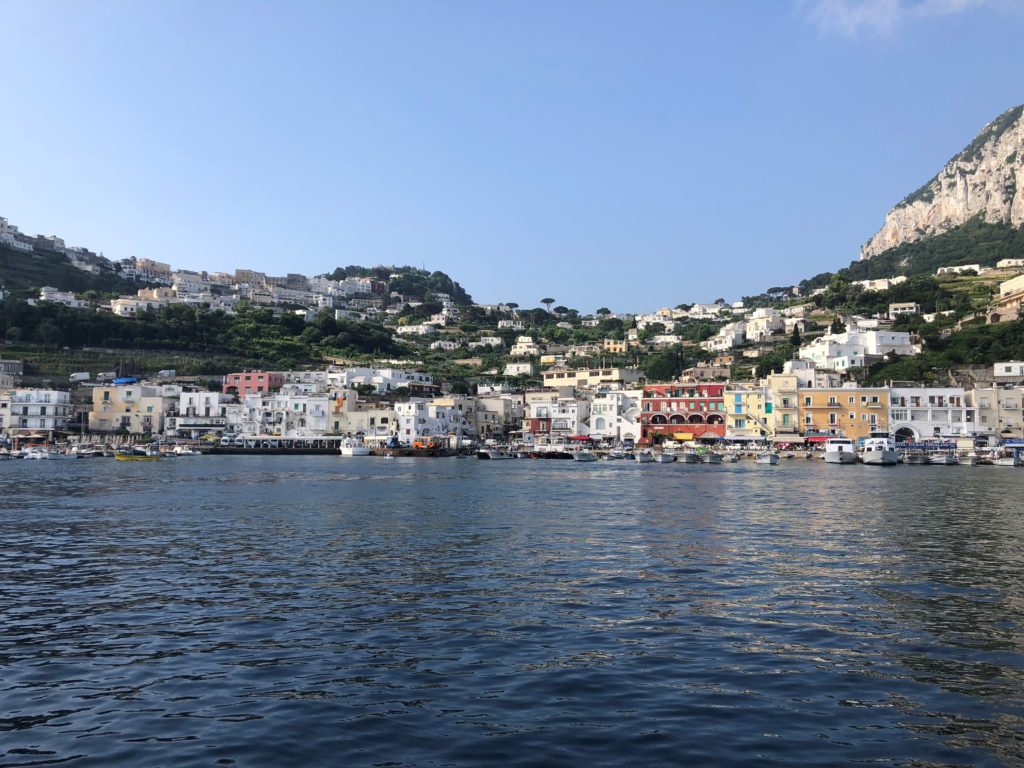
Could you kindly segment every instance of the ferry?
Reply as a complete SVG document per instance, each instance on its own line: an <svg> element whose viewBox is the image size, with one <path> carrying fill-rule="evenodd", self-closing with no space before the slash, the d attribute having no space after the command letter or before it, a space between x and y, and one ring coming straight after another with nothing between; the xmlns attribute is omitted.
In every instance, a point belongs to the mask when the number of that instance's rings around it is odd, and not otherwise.
<svg viewBox="0 0 1024 768"><path fill-rule="evenodd" d="M846 438L830 438L825 443L825 450L824 459L826 463L841 464L851 464L856 463L856 454L853 440Z"/></svg>
<svg viewBox="0 0 1024 768"><path fill-rule="evenodd" d="M889 466L897 464L899 457L893 440L888 437L870 437L865 442L861 460L865 465L882 466Z"/></svg>

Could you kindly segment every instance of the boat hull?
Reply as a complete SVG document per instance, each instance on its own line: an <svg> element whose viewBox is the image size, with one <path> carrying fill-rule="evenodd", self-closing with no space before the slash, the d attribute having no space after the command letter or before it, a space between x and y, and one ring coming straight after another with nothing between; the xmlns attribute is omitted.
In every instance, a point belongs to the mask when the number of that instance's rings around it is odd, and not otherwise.
<svg viewBox="0 0 1024 768"><path fill-rule="evenodd" d="M876 466L892 466L898 464L898 453L894 450L884 450L866 454L862 457L862 461L865 465Z"/></svg>
<svg viewBox="0 0 1024 768"><path fill-rule="evenodd" d="M758 454L755 459L755 463L767 465L777 465L779 461L779 455L772 453L767 454Z"/></svg>
<svg viewBox="0 0 1024 768"><path fill-rule="evenodd" d="M850 451L830 451L825 453L824 460L826 463L847 465L856 463L856 454Z"/></svg>

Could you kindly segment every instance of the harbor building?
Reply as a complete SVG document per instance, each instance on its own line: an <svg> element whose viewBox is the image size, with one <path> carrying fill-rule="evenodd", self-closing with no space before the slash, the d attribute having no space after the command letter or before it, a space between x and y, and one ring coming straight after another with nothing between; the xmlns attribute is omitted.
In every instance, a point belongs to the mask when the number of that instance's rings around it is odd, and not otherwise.
<svg viewBox="0 0 1024 768"><path fill-rule="evenodd" d="M725 384L690 380L684 380L666 384L652 384L644 386L641 416L641 443L659 443L665 440L683 441L724 438L726 430L724 395Z"/></svg>
<svg viewBox="0 0 1024 768"><path fill-rule="evenodd" d="M869 437L872 432L889 431L889 389L885 387L860 387L845 386L837 388L800 388L798 398L800 419L803 432L808 442L823 441L832 436L845 437L858 441Z"/></svg>

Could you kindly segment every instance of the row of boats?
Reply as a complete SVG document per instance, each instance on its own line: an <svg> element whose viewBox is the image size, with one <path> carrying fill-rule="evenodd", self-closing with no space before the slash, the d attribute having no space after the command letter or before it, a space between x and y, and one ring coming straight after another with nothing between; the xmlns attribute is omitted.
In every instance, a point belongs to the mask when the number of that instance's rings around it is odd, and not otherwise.
<svg viewBox="0 0 1024 768"><path fill-rule="evenodd" d="M487 460L504 460L518 458L558 458L584 462L622 460L646 463L720 464L740 461L741 456L750 456L757 464L776 465L782 457L791 458L802 454L806 459L823 458L826 463L844 465L860 463L867 465L888 466L899 464L934 465L989 465L1019 467L1023 463L1019 452L991 453L970 452L960 455L952 450L903 450L890 438L873 437L866 440L861 451L852 439L836 438L826 441L822 453L806 452L799 454L789 452L782 454L775 450L767 449L742 454L735 451L721 452L709 449L695 448L652 450L647 448L636 450L613 449L599 452L587 447L553 450L529 447L519 449L496 447L482 448L476 452L477 459Z"/></svg>
<svg viewBox="0 0 1024 768"><path fill-rule="evenodd" d="M130 446L115 449L109 446L92 446L87 445L66 447L48 446L34 446L17 450L0 450L0 460L20 459L25 460L74 460L100 458L113 458L120 461L154 461L163 458L198 456L201 452L188 446L178 445L161 450L158 446Z"/></svg>
<svg viewBox="0 0 1024 768"><path fill-rule="evenodd" d="M973 466L983 464L1001 466L1018 467L1023 465L1019 451L998 452L985 454L972 451L960 455L954 450L939 449L935 450L910 449L903 450L889 437L872 437L866 439L862 451L858 452L854 440L843 438L830 439L825 443L824 458L825 462L835 464L847 464L862 463L866 465L891 466L900 463L914 465L955 465L964 464Z"/></svg>

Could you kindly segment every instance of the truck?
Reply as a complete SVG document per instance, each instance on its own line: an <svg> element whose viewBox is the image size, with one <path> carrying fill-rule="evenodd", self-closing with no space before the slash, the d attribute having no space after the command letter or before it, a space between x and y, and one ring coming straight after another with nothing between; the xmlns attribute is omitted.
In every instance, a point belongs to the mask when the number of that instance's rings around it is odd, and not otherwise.
<svg viewBox="0 0 1024 768"><path fill-rule="evenodd" d="M90 372L74 372L69 377L69 382L78 382L89 381L91 377Z"/></svg>

